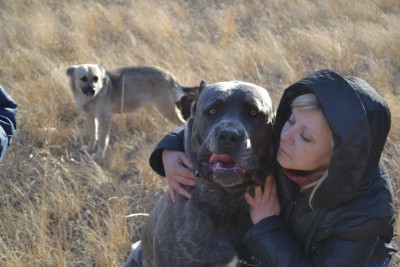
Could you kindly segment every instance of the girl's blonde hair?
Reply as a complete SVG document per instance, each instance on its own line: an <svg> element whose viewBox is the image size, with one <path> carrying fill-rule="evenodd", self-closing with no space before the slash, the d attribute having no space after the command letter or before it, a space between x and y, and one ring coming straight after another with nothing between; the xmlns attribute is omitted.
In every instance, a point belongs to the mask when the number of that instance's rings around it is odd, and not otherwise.
<svg viewBox="0 0 400 267"><path fill-rule="evenodd" d="M303 94L295 98L292 102L291 107L292 109L296 108L301 109L320 109L318 103L316 96L312 93L306 93L308 94Z"/></svg>
<svg viewBox="0 0 400 267"><path fill-rule="evenodd" d="M294 99L291 105L291 108L294 109L294 108L306 110L313 109L318 109L320 110L319 104L315 95L315 94L311 93L307 93L299 96ZM308 185L301 189L304 190L309 188L313 188L309 198L309 205L312 209L313 207L312 203L316 190L318 189L328 176L328 169L327 169L322 173L322 177L318 180ZM331 145L333 149L333 138L331 138Z"/></svg>

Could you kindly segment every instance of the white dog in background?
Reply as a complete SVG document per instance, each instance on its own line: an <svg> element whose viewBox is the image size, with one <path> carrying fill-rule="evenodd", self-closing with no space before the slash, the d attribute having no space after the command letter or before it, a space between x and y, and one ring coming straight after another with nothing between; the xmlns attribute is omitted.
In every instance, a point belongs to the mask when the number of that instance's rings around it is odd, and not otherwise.
<svg viewBox="0 0 400 267"><path fill-rule="evenodd" d="M95 64L83 64L70 66L67 71L70 80L70 84L77 106L86 114L87 127L89 138L89 143L81 148L91 154L96 161L101 160L103 157L108 144L111 121L113 113L132 112L148 103L152 103L161 114L170 121L175 124L179 124L184 123L185 119L182 114L191 114L185 109L190 109L190 105L180 103L182 97L189 92L197 91L197 87L182 87L171 73L159 67L129 67L106 70L102 66Z"/></svg>

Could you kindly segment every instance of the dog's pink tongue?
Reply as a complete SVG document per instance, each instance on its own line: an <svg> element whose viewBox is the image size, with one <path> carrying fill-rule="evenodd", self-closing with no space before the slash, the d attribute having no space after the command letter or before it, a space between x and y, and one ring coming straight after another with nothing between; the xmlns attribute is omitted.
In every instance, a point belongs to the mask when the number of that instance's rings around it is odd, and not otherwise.
<svg viewBox="0 0 400 267"><path fill-rule="evenodd" d="M212 154L209 160L209 162L211 165L214 172L216 169L227 168L231 168L236 166L235 162L234 161L229 155L225 154Z"/></svg>
<svg viewBox="0 0 400 267"><path fill-rule="evenodd" d="M233 161L229 155L225 154L212 154L209 160L209 162L218 161L228 162L229 161Z"/></svg>

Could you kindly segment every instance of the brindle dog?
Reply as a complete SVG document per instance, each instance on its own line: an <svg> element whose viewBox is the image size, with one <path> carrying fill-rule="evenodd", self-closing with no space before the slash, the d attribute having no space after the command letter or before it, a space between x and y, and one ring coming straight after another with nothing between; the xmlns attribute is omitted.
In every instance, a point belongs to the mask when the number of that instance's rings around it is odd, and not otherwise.
<svg viewBox="0 0 400 267"><path fill-rule="evenodd" d="M222 82L208 85L202 81L199 88L200 92L197 100L192 107L192 114L185 129L185 150L196 171L196 186L188 189L192 191L190 200L178 195L175 205L171 200L168 192L164 194L151 213L148 223L143 227L142 246L145 267L172 266L176 267L232 266L242 266L249 262L249 255L241 242L243 235L252 226L244 196L245 190L251 190L254 186L263 184L265 177L270 171L270 162L269 155L274 115L272 104L267 90L252 84L238 81Z"/></svg>

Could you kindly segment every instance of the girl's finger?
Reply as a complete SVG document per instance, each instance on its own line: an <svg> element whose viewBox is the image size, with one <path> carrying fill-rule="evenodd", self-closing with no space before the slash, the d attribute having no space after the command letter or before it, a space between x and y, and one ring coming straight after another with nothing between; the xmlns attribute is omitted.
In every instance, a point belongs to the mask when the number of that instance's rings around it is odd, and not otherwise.
<svg viewBox="0 0 400 267"><path fill-rule="evenodd" d="M253 206L254 202L254 200L250 194L248 193L250 192L246 192L244 196L245 199L247 203L251 206Z"/></svg>
<svg viewBox="0 0 400 267"><path fill-rule="evenodd" d="M180 158L181 158L182 161L186 167L192 170L193 169L193 165L192 164L189 160L187 156L183 154Z"/></svg>
<svg viewBox="0 0 400 267"><path fill-rule="evenodd" d="M254 199L258 199L262 198L263 194L262 190L260 186L256 186L254 189L255 194Z"/></svg>
<svg viewBox="0 0 400 267"><path fill-rule="evenodd" d="M180 165L176 169L176 174L190 179L194 179L194 175L192 170L184 167Z"/></svg>
<svg viewBox="0 0 400 267"><path fill-rule="evenodd" d="M176 192L172 186L171 184L169 187L169 191L172 202L175 203L176 199Z"/></svg>
<svg viewBox="0 0 400 267"><path fill-rule="evenodd" d="M273 176L269 175L266 178L264 186L264 193L265 195L269 195L270 194L271 186L271 177Z"/></svg>
<svg viewBox="0 0 400 267"><path fill-rule="evenodd" d="M274 177L270 178L272 179L271 186L271 195L276 196L278 195L277 191L277 187L276 182Z"/></svg>
<svg viewBox="0 0 400 267"><path fill-rule="evenodd" d="M182 183L180 184L191 186L195 186L196 182L195 179L191 179L186 177L176 175L174 180L177 182Z"/></svg>
<svg viewBox="0 0 400 267"><path fill-rule="evenodd" d="M188 199L190 199L191 195L190 194L187 190L180 186L174 189L178 192L177 193L183 196Z"/></svg>
<svg viewBox="0 0 400 267"><path fill-rule="evenodd" d="M268 175L266 178L265 185L264 183L264 188L263 201L265 202L269 202L271 196L273 196L276 189L273 182L273 177L272 175Z"/></svg>

